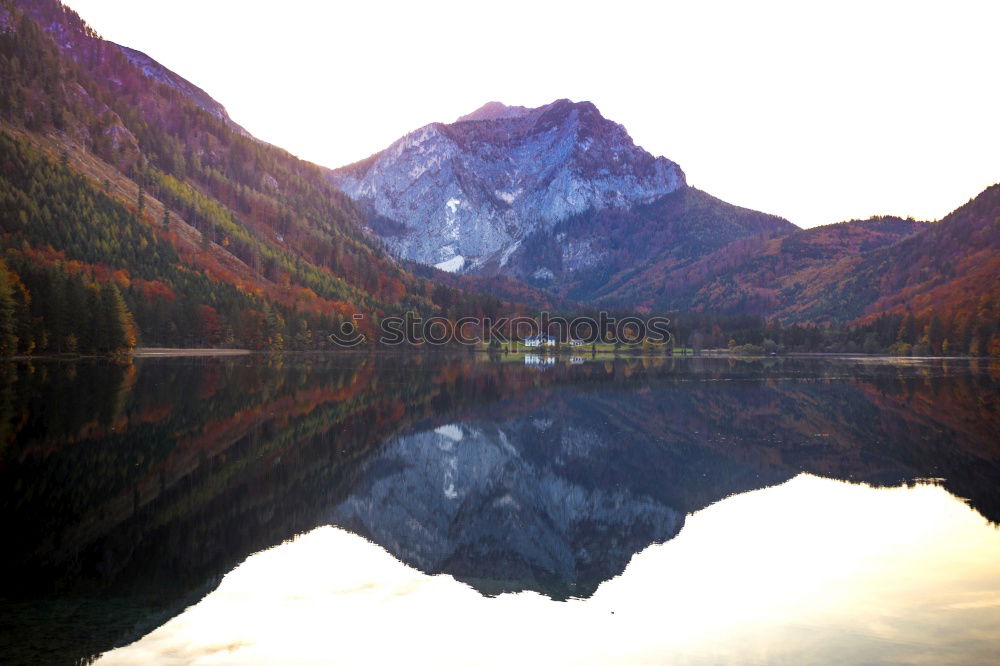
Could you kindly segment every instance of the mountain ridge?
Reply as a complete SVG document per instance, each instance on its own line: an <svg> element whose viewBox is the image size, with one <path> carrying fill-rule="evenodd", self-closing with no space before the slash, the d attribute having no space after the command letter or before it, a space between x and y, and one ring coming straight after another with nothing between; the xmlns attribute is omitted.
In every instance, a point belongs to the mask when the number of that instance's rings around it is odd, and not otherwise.
<svg viewBox="0 0 1000 666"><path fill-rule="evenodd" d="M757 315L774 322L831 325L866 325L878 317L912 310L927 323L937 313L954 318L957 304L990 320L1000 308L994 285L1000 280L997 258L1000 244L992 231L989 210L1000 211L989 188L976 197L976 222L970 222L962 207L934 223L884 216L801 229L784 219L726 203L687 184L679 165L676 179L653 192L634 189L628 194L553 211L534 201L514 214L489 194L489 169L499 163L517 175L516 155L526 137L564 130L571 145L531 144L533 161L572 172L575 178L592 184L629 150L635 151L636 174L653 157L632 143L624 128L604 118L593 104L562 99L532 110L491 101L452 124L434 123L409 134L367 160L333 171L334 181L367 211L370 226L395 256L455 273L517 280L556 297L577 303L653 311L690 311ZM458 208L467 204L465 194L485 190L485 205L471 206L466 220L458 220ZM449 151L409 149L431 135L448 145ZM919 246L924 255L937 256L946 245L948 257L928 262L911 248ZM953 225L964 239L976 238L978 245L954 242ZM477 248L473 240L491 236L492 245ZM908 275L917 264L924 277ZM543 191L549 180L529 185Z"/></svg>
<svg viewBox="0 0 1000 666"><path fill-rule="evenodd" d="M199 106L235 129L247 136L251 136L244 128L231 119L225 107L201 88L167 68L144 52L119 44L115 44L122 52L130 62L140 68L147 77L176 89Z"/></svg>
<svg viewBox="0 0 1000 666"><path fill-rule="evenodd" d="M593 104L562 99L537 108L510 112L510 107L490 103L453 124L433 123L408 134L366 160L331 171L331 180L364 207L403 226L400 233L382 235L385 242L397 256L454 271L472 271L492 263L501 266L529 232L591 209L615 208L653 200L686 185L680 166L663 157L654 157L635 145L623 127L604 118Z"/></svg>
<svg viewBox="0 0 1000 666"><path fill-rule="evenodd" d="M989 320L1000 311L1000 184L991 186L937 222L923 222L889 216L844 222L801 230L776 239L753 239L721 248L683 270L654 279L655 266L647 267L636 279L647 287L652 307L723 312L753 312L781 322L864 323L886 314L912 312L915 316L929 320L937 315L951 319L963 313Z"/></svg>

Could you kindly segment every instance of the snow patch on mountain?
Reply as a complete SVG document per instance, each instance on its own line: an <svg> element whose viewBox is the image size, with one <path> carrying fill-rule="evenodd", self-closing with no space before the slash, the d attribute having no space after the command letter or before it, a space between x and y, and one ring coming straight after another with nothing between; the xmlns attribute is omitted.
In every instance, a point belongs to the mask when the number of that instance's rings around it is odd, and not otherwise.
<svg viewBox="0 0 1000 666"><path fill-rule="evenodd" d="M460 271L465 264L464 256L458 255L447 260L435 264L435 268L446 272L453 273Z"/></svg>

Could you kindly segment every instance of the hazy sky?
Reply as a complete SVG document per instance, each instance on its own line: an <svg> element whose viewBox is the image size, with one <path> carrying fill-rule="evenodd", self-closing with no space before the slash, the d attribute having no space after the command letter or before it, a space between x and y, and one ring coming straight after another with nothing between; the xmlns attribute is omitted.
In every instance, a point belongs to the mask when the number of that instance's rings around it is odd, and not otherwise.
<svg viewBox="0 0 1000 666"><path fill-rule="evenodd" d="M733 203L785 216L803 227L880 213L937 219L1000 178L1000 2L683 2L409 1L405 2L288 0L67 0L102 36L143 51L212 94L250 133L331 168L366 157L413 129L433 121L451 121L490 100L535 107L563 97L594 102L606 117L623 124L641 147L679 162L693 185Z"/></svg>

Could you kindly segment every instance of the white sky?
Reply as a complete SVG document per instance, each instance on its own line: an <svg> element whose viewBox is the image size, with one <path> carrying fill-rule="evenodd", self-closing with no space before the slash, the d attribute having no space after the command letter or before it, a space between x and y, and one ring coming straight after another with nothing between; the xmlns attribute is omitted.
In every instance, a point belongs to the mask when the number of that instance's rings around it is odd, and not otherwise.
<svg viewBox="0 0 1000 666"><path fill-rule="evenodd" d="M232 117L256 136L319 164L334 167L371 155L409 131L433 121L451 121L491 100L535 107L563 97L594 102L605 116L624 125L638 144L681 164L689 183L733 203L784 216L803 227L880 213L938 219L1000 178L1000 2L715 2L557 2L509 0L498 2L411 0L407 2L290 0L66 0L104 37L143 51L201 87L226 106Z"/></svg>

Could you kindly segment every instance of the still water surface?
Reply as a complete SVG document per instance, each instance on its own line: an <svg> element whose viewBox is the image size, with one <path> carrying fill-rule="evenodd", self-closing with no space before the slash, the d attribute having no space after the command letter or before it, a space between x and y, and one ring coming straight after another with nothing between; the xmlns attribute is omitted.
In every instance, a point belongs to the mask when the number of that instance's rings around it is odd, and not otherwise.
<svg viewBox="0 0 1000 666"><path fill-rule="evenodd" d="M971 361L903 363L822 359L628 359L534 366L470 355L292 356L147 360L125 365L78 362L4 365L0 380L0 495L4 534L0 649L10 663L325 664L992 663L1000 651L1000 443L1000 364Z"/></svg>

